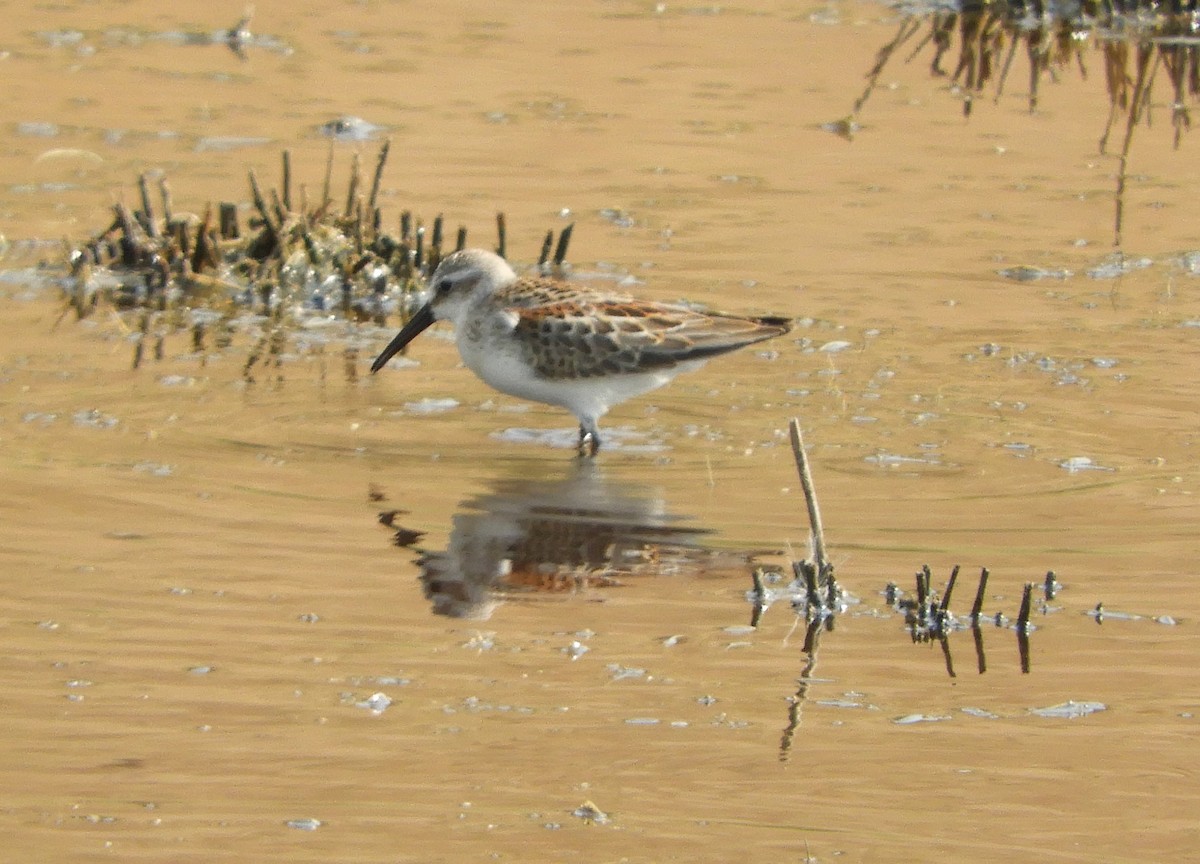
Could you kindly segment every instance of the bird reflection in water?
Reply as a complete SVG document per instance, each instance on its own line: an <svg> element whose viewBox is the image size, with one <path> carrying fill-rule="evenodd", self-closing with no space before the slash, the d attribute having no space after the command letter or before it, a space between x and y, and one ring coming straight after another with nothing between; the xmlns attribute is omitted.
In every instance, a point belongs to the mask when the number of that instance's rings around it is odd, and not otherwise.
<svg viewBox="0 0 1200 864"><path fill-rule="evenodd" d="M502 600L518 596L561 595L622 585L630 577L686 575L732 575L746 580L758 552L711 549L702 544L709 530L679 525L686 517L668 514L659 491L636 484L605 480L593 464L570 465L568 476L557 480L506 479L494 481L491 491L466 501L453 519L447 550L423 552L417 561L424 590L435 614L468 619L488 619Z"/></svg>

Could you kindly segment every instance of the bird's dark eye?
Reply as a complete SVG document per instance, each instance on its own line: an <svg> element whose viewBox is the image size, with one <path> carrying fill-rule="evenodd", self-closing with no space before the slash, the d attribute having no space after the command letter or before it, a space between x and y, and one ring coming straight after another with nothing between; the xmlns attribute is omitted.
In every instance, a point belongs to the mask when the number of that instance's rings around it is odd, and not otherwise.
<svg viewBox="0 0 1200 864"><path fill-rule="evenodd" d="M449 279L443 278L436 283L434 287L434 292L437 294L445 294L451 288L451 283Z"/></svg>

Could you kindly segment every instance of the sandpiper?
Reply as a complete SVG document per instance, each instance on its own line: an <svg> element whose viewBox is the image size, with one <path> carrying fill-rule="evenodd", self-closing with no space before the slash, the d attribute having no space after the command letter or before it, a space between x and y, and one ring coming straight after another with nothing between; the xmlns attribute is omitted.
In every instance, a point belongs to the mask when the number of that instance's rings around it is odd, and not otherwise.
<svg viewBox="0 0 1200 864"><path fill-rule="evenodd" d="M789 332L790 320L780 317L744 317L695 311L686 307L650 302L550 278L520 278L503 258L484 249L465 249L445 257L430 279L431 296L371 365L373 374L436 320L448 320L455 326L457 348L464 363L482 380L502 393L569 409L580 421L579 455L594 456L601 446L597 422L612 406L668 383L680 372L696 369L711 357Z"/></svg>

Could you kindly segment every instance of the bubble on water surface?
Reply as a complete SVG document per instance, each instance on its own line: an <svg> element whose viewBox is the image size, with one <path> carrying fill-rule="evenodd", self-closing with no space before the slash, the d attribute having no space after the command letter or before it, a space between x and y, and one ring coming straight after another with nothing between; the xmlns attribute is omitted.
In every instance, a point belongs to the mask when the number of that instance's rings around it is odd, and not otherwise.
<svg viewBox="0 0 1200 864"><path fill-rule="evenodd" d="M424 415L442 413L452 410L461 404L453 398L428 398L415 402L408 402L404 404L404 410L411 414Z"/></svg>
<svg viewBox="0 0 1200 864"><path fill-rule="evenodd" d="M323 825L321 820L313 818L302 818L298 819L287 820L285 823L287 827L299 830L310 831L314 831Z"/></svg>
<svg viewBox="0 0 1200 864"><path fill-rule="evenodd" d="M1058 463L1059 467L1064 469L1071 473L1075 473L1088 470L1107 471L1114 471L1115 469L1097 464L1090 457L1080 456L1076 456L1064 460Z"/></svg>
<svg viewBox="0 0 1200 864"><path fill-rule="evenodd" d="M119 422L114 416L104 414L96 409L76 411L72 416L74 425L81 427L103 429L108 429L116 426Z"/></svg>
<svg viewBox="0 0 1200 864"><path fill-rule="evenodd" d="M1074 719L1107 710L1107 706L1102 702L1087 701L1077 702L1073 700L1069 700L1060 704L1043 708L1030 709L1030 713L1042 717L1064 719Z"/></svg>
<svg viewBox="0 0 1200 864"><path fill-rule="evenodd" d="M969 707L965 707L959 710L963 713L975 717L983 719L999 719L999 715L981 708Z"/></svg>
<svg viewBox="0 0 1200 864"><path fill-rule="evenodd" d="M364 700L355 703L355 707L366 709L377 715L381 714L392 705L393 700L382 692L376 692Z"/></svg>
<svg viewBox="0 0 1200 864"><path fill-rule="evenodd" d="M915 713L896 718L892 722L897 725L909 725L928 722L938 722L952 719L949 715L931 715Z"/></svg>
<svg viewBox="0 0 1200 864"><path fill-rule="evenodd" d="M227 152L237 149L263 146L271 143L272 139L263 137L213 136L199 138L194 147L194 152L198 153L213 152Z"/></svg>
<svg viewBox="0 0 1200 864"><path fill-rule="evenodd" d="M578 641L572 641L570 644L559 650L568 655L573 662L588 652L591 648Z"/></svg>
<svg viewBox="0 0 1200 864"><path fill-rule="evenodd" d="M649 680L645 669L632 667L624 667L619 664L609 664L605 667L614 681L629 679L647 678Z"/></svg>
<svg viewBox="0 0 1200 864"><path fill-rule="evenodd" d="M60 127L56 124L48 122L21 122L16 125L16 131L18 135L34 137L54 137L58 135L60 131Z"/></svg>

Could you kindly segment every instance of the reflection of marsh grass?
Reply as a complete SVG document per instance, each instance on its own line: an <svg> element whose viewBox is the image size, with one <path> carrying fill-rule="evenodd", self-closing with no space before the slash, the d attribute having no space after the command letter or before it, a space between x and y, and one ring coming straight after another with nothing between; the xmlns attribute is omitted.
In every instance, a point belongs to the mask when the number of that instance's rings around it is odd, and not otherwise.
<svg viewBox="0 0 1200 864"><path fill-rule="evenodd" d="M902 46L912 43L906 62L929 49L931 74L947 77L963 101L964 116L970 116L974 103L990 87L994 87L994 102L1001 98L1018 52L1027 59L1029 112L1037 110L1040 84L1073 66L1086 78L1089 55L1098 52L1103 67L1109 104L1105 125L1099 140L1100 153L1107 153L1110 134L1120 118L1125 119L1115 194L1114 245L1120 247L1128 162L1135 128L1143 122L1149 125L1152 92L1157 79L1163 74L1171 91L1171 122L1176 149L1190 124L1189 102L1200 96L1200 16L1193 4L1134 2L1066 2L1062 3L980 2L969 0L954 8L925 6L907 8L894 38L879 49L865 89L854 104L850 117L836 126L848 138L858 126L858 117L884 70ZM957 46L957 57L951 70L950 57Z"/></svg>

